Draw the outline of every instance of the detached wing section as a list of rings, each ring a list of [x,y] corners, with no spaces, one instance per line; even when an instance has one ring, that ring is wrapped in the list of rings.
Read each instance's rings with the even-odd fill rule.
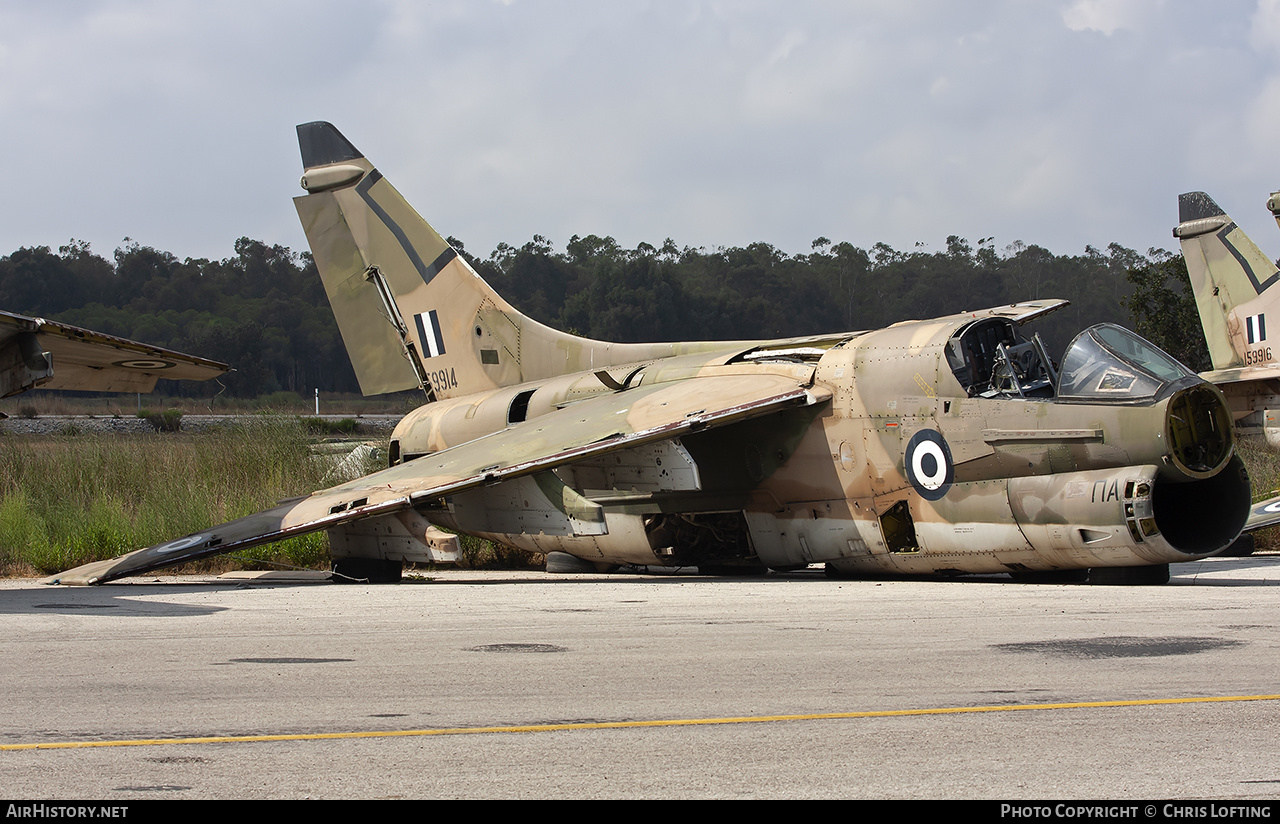
[[[159,378],[179,380],[207,380],[223,374],[229,369],[225,364],[57,322],[0,311],[0,397],[7,397],[35,388],[120,392],[151,392]]]
[[[583,459],[779,411],[829,401],[830,391],[799,385],[794,377],[775,375],[728,375],[703,377],[626,390],[585,400],[470,442],[417,459],[214,528],[105,561],[88,564],[58,575],[51,582],[72,585],[95,584],[249,547],[433,502],[464,490],[570,464]]]

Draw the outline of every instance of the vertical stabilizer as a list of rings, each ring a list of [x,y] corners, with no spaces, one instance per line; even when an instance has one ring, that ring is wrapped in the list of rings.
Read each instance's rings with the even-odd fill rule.
[[[1212,361],[1215,370],[1270,365],[1274,359],[1270,341],[1280,335],[1280,289],[1270,289],[1280,278],[1276,266],[1206,193],[1194,192],[1179,196],[1179,224],[1173,233],[1180,241]],[[1280,346],[1273,353],[1280,354]]]
[[[304,171],[301,184],[308,194],[295,198],[296,207],[363,392],[368,395],[421,387],[431,401],[570,373],[731,346],[726,343],[611,344],[565,334],[525,317],[497,294],[335,127],[323,121],[297,126]]]

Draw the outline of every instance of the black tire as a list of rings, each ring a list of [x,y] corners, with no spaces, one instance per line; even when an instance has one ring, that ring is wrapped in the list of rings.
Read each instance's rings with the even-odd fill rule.
[[[595,574],[612,571],[617,568],[616,566],[582,559],[567,553],[552,550],[545,555],[545,572],[556,574]]]
[[[1084,583],[1089,580],[1089,569],[1074,569],[1072,570],[1031,570],[1013,571],[1009,573],[1013,580],[1019,583],[1034,584],[1061,584]]]
[[[835,580],[850,580],[859,577],[856,572],[839,569],[828,563],[824,565],[824,573],[825,577]]]
[[[1242,534],[1226,549],[1219,553],[1219,557],[1247,557],[1252,555],[1256,548],[1253,534]]]
[[[1170,579],[1169,564],[1135,567],[1111,567],[1093,568],[1089,570],[1089,583],[1095,585],[1140,586],[1166,584]]]
[[[730,565],[698,565],[699,574],[706,575],[714,575],[730,577],[754,577],[766,575],[768,569],[764,566]]]
[[[402,576],[402,563],[397,560],[358,558],[342,558],[334,561],[332,567],[334,581],[340,583],[398,583]]]

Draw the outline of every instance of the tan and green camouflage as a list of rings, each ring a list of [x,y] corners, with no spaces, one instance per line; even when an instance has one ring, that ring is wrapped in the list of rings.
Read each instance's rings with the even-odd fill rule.
[[[177,380],[207,380],[224,374],[229,368],[225,364],[58,322],[0,311],[0,397],[8,397],[35,388],[90,391],[150,393],[159,378]]]
[[[1057,363],[1022,325],[1066,303],[1050,300],[970,311],[873,330],[775,341],[611,344],[557,332],[522,315],[492,290],[335,128],[325,122],[299,126],[306,194],[295,202],[362,387],[372,393],[420,387],[428,402],[397,425],[388,469],[246,518],[57,576],[62,583],[95,583],[311,531],[328,529],[337,570],[394,579],[403,561],[441,560],[427,530],[434,525],[546,554],[556,568],[671,567],[748,571],[825,564],[831,573],[905,574],[1009,573],[1030,579],[1139,570],[1129,581],[1167,579],[1167,564],[1214,555],[1237,539],[1249,510],[1249,480],[1235,452],[1231,418],[1221,392],[1131,332],[1107,324],[1084,330]]]
[[[1265,434],[1273,446],[1280,446],[1280,428],[1266,424],[1280,413],[1280,346],[1274,345],[1280,329],[1280,288],[1272,288],[1280,279],[1280,271],[1209,195],[1198,191],[1179,196],[1179,225],[1173,230],[1181,245],[1214,369],[1201,375],[1223,390],[1241,434]],[[1280,222],[1280,198],[1273,194],[1267,204]],[[1268,315],[1273,328],[1268,329]]]

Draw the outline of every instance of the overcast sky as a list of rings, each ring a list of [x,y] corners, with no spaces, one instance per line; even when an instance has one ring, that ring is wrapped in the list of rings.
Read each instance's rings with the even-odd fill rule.
[[[466,0],[427,2],[0,2],[0,121],[4,150],[0,252],[83,239],[107,256],[127,237],[184,257],[228,258],[239,236],[306,249],[293,205],[301,170],[294,125],[315,119],[333,122],[442,234],[455,236],[483,257],[501,240],[518,245],[541,233],[561,249],[572,234],[612,235],[623,245],[731,246],[763,240],[791,253],[808,252],[813,238],[939,250],[948,235],[1040,244],[1059,254],[1079,254],[1086,245],[1172,248],[1179,192],[1205,189],[1273,256],[1280,253],[1280,233],[1263,203],[1280,183],[1280,1],[1044,0],[770,2]]]

